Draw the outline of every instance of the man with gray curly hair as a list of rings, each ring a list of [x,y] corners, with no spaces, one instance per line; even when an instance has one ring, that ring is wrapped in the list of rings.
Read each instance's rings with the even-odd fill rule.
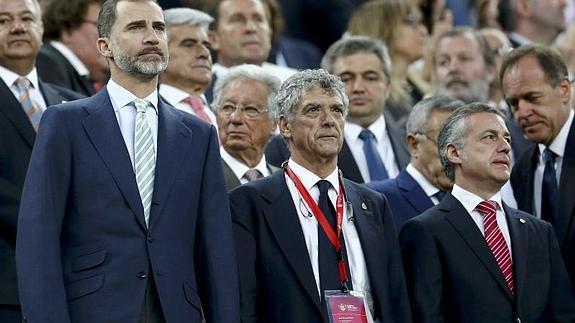
[[[220,151],[227,190],[230,190],[240,185],[262,177],[268,176],[279,169],[268,164],[264,155],[264,149],[269,139],[274,133],[276,125],[270,106],[281,85],[281,81],[260,66],[248,64],[243,64],[231,68],[227,74],[217,80],[214,89],[214,101],[212,106],[216,114],[220,144]]]
[[[383,196],[342,177],[337,164],[338,155],[343,143],[343,131],[348,105],[343,83],[337,77],[322,70],[305,70],[290,76],[281,87],[274,101],[273,112],[277,119],[281,135],[289,146],[291,157],[283,166],[282,170],[269,177],[240,186],[230,193],[233,222],[240,276],[241,322],[329,322],[332,312],[328,306],[330,293],[343,289],[353,290],[345,295],[361,295],[367,305],[363,312],[370,322],[411,322],[403,271],[389,206]]]
[[[210,52],[211,46],[208,37],[208,28],[213,19],[210,15],[198,10],[187,8],[164,9],[164,14],[167,31],[170,58],[168,66],[165,71],[161,74],[159,92],[161,96],[178,109],[195,115],[208,123],[215,124],[216,120],[214,113],[210,110],[204,94],[212,79],[212,60]]]
[[[552,225],[529,214],[509,207],[501,199],[501,188],[508,181],[511,171],[510,144],[511,138],[504,119],[496,109],[481,103],[472,103],[459,108],[447,119],[438,136],[438,147],[444,169],[447,175],[454,183],[452,191],[437,205],[405,223],[401,230],[400,238],[414,321],[421,322],[571,322],[575,319],[575,304]]]

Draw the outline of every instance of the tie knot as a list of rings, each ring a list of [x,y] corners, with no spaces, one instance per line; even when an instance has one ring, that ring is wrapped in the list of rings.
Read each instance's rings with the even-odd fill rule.
[[[137,99],[133,101],[137,113],[145,113],[148,106],[148,101],[139,99]]]
[[[557,155],[552,151],[548,148],[545,148],[544,152],[543,153],[543,158],[545,162],[550,162],[554,163]]]
[[[497,209],[498,203],[495,201],[490,200],[488,201],[483,201],[478,204],[476,208],[481,214],[485,216],[491,214],[495,214]]]
[[[19,77],[15,82],[16,86],[18,87],[20,91],[29,90],[30,86],[31,88],[31,84],[30,82],[27,78],[23,77]]]
[[[360,139],[364,141],[368,140],[372,140],[376,138],[375,137],[373,133],[369,130],[368,129],[364,129],[360,132],[359,137]]]
[[[191,106],[193,110],[203,109],[204,105],[202,98],[199,96],[189,96],[182,100],[182,101],[186,103]]]
[[[329,181],[325,180],[321,180],[317,182],[317,185],[319,189],[320,193],[320,195],[323,194],[327,194],[328,191],[331,185]]]
[[[257,169],[248,169],[243,176],[245,178],[250,182],[259,178],[263,177],[261,172]]]

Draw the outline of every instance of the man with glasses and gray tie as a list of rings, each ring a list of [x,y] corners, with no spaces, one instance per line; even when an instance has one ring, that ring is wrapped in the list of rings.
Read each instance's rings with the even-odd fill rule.
[[[98,18],[98,49],[110,65],[111,79],[104,89],[90,98],[52,107],[46,111],[32,156],[23,193],[16,247],[18,278],[24,319],[30,322],[147,322],[239,322],[238,286],[230,214],[221,167],[215,128],[191,115],[175,109],[160,98],[157,91],[158,76],[168,65],[168,50],[163,11],[154,0],[106,0]]]
[[[40,80],[34,66],[42,42],[43,26],[40,6],[36,0],[0,0],[0,83],[0,99],[2,103],[0,109],[0,322],[6,323],[21,322],[19,299],[17,288],[15,257],[15,248],[19,206],[26,173],[41,117],[47,106],[81,98],[81,95],[57,86],[50,85]]]
[[[575,318],[575,302],[553,229],[550,224],[526,213],[509,207],[501,199],[501,188],[508,181],[511,172],[510,143],[511,138],[502,115],[494,108],[482,103],[472,103],[459,108],[449,116],[438,135],[438,149],[446,175],[454,182],[453,188],[439,204],[406,222],[401,230],[400,239],[414,322],[566,322],[573,322]]]
[[[232,67],[227,74],[217,80],[214,89],[214,100],[213,105],[216,115],[221,146],[220,151],[222,158],[222,163],[227,189],[230,190],[238,186],[262,177],[268,176],[275,172],[278,168],[268,164],[264,155],[264,150],[269,138],[275,133],[276,125],[272,112],[268,107],[278,91],[282,81],[259,66],[245,64]]]

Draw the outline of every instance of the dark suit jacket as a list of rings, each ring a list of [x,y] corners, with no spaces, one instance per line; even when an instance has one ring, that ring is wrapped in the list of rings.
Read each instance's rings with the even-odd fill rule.
[[[22,189],[33,145],[37,134],[17,99],[6,84],[0,80],[0,96],[2,103],[0,110],[0,287],[0,304],[7,304],[14,305],[19,304],[17,289],[15,258],[15,248],[19,206]],[[62,88],[44,83],[39,81],[40,90],[48,106],[82,97],[78,94]]]
[[[422,213],[428,209],[434,206],[434,204],[421,187],[409,173],[404,168],[396,178],[380,181],[369,182],[367,186],[376,191],[384,194],[389,202],[391,208],[396,229],[400,229],[406,221]]]
[[[242,322],[309,323],[328,322],[322,315],[321,303],[298,216],[282,170],[272,176],[242,185],[230,193],[233,222],[239,266]],[[405,282],[395,232],[391,218],[389,207],[383,196],[345,179],[345,186],[349,200],[353,206],[355,223],[364,254],[377,317],[383,322],[411,322],[405,287]],[[366,208],[361,207],[364,202]]]
[[[240,185],[242,184],[235,174],[228,164],[222,159],[221,159],[224,176],[225,180],[226,188],[229,192],[230,191]],[[267,163],[267,168],[270,173],[270,174],[274,174],[275,172],[279,170],[279,168],[271,165]]]
[[[404,169],[410,161],[410,157],[405,140],[405,131],[390,124],[386,120],[386,128],[395,155],[395,159],[399,169]],[[338,156],[338,166],[345,177],[357,183],[363,183],[364,180],[346,141],[344,141],[342,148]],[[290,158],[290,153],[286,143],[280,135],[273,136],[266,147],[265,155],[267,162],[279,168],[282,163]]]
[[[471,322],[508,323],[520,318],[522,322],[573,322],[575,318],[575,304],[553,230],[549,224],[525,213],[503,205],[510,232],[516,295],[511,294],[497,263],[484,237],[461,203],[449,193],[441,203],[405,223],[401,231],[400,239],[413,315],[416,322],[452,322],[462,323]]]
[[[554,227],[568,272],[570,276],[574,292],[575,290],[575,180],[575,121],[570,128],[562,164],[560,183],[559,181],[559,214]],[[535,198],[533,190],[534,186],[534,174],[539,156],[538,145],[533,145],[525,152],[515,164],[511,176],[511,181],[517,203],[519,209],[529,213],[534,213],[533,206],[533,202]]]
[[[322,56],[322,55],[318,47],[306,41],[291,37],[281,36],[272,46],[269,56],[268,61],[272,63],[277,63],[277,56],[279,52],[286,61],[287,66],[297,69],[314,69],[319,68]]]
[[[82,94],[86,96],[89,96],[95,93],[95,89],[89,80],[79,75],[76,70],[66,57],[61,54],[58,50],[48,43],[46,43],[41,47],[36,60],[36,65],[39,77],[43,80],[50,83],[55,84]]]
[[[148,279],[154,279],[167,322],[201,322],[202,310],[208,322],[238,322],[239,310],[236,265],[229,208],[223,177],[215,128],[187,113],[176,110],[160,99],[158,109],[157,161],[150,219],[147,227],[132,165],[107,90],[103,89],[93,97],[50,108],[44,115],[32,155],[22,198],[17,239],[17,264],[22,310],[30,322],[99,322],[137,322],[140,316]]]

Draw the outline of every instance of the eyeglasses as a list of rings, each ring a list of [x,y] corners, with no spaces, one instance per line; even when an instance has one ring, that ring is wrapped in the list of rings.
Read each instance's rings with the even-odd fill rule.
[[[255,119],[260,117],[264,113],[268,112],[268,109],[260,109],[254,106],[237,106],[230,104],[225,104],[218,109],[220,113],[227,117],[230,116],[239,109],[239,110],[246,118]]]

